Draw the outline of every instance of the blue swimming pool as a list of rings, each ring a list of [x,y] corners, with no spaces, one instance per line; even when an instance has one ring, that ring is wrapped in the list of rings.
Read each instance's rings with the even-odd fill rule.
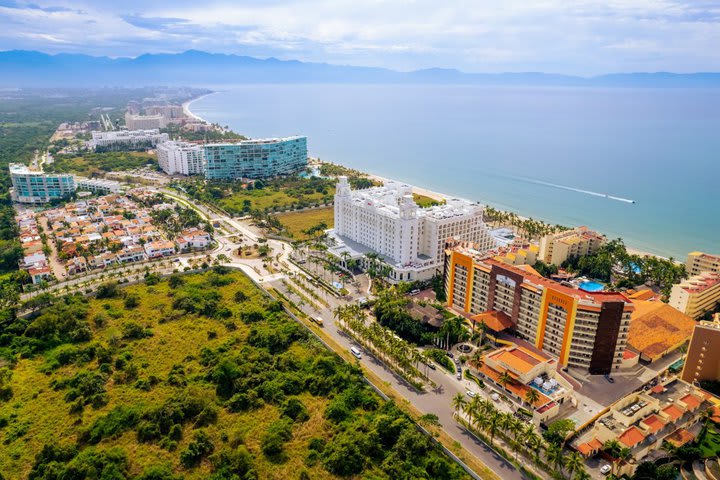
[[[593,281],[584,281],[579,284],[579,288],[588,292],[598,292],[604,290],[605,286],[601,283]]]

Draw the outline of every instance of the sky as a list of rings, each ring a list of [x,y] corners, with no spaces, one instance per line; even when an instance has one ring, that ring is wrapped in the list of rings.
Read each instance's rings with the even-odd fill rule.
[[[697,72],[720,71],[720,0],[493,0],[240,0],[233,2],[209,0],[80,0],[76,1],[56,0],[0,0],[0,50],[24,49],[55,53],[79,53],[129,58],[146,53],[173,53],[193,49],[211,52],[340,64],[384,67],[404,71],[426,68],[454,68],[468,72],[551,72],[589,76],[603,73],[649,71]]]

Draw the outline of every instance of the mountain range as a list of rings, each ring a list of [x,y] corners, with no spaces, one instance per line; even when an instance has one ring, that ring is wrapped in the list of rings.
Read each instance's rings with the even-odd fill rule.
[[[163,85],[201,85],[206,86],[251,83],[410,83],[551,86],[626,87],[674,87],[703,88],[720,87],[720,73],[618,73],[587,77],[535,72],[515,73],[467,73],[452,69],[433,68],[408,72],[402,72],[381,68],[311,63],[294,60],[262,59],[246,56],[209,53],[195,50],[174,54],[146,54],[133,58],[116,58],[92,56],[80,54],[50,54],[34,51],[13,50],[0,52],[0,87],[65,87],[70,86],[87,87]]]

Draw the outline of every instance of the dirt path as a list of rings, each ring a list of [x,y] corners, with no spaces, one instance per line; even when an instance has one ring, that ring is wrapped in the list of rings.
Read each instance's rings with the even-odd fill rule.
[[[39,216],[38,221],[47,236],[47,240],[46,243],[50,250],[50,254],[48,259],[49,265],[56,279],[61,281],[65,279],[66,275],[66,271],[58,256],[58,252],[54,241],[50,237],[49,233],[51,231],[49,227],[47,218],[44,216]]]

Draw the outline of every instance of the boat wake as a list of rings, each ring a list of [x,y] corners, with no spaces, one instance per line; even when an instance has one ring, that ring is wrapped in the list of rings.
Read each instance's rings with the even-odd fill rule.
[[[588,195],[600,197],[625,203],[634,204],[636,200],[611,195],[603,193],[562,185],[524,177],[512,177],[519,180],[527,182],[559,189],[571,191]]]

